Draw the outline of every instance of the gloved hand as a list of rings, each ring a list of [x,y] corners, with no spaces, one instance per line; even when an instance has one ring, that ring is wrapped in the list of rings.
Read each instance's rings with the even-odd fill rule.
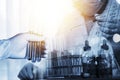
[[[26,58],[26,51],[27,47],[26,49],[28,41],[42,41],[42,37],[40,35],[32,33],[20,33],[8,39],[10,43],[10,45],[8,49],[9,53],[8,51],[9,55],[9,58]],[[31,60],[33,60],[33,58],[36,58],[36,53],[35,55],[33,52],[32,55],[34,54],[35,56],[32,56],[31,55]],[[45,50],[46,49],[41,49],[41,52],[44,52]],[[45,44],[44,46],[39,46],[40,48],[43,47],[45,48]]]
[[[40,78],[40,69],[36,66],[31,63],[29,63],[25,65],[21,70],[18,75],[19,79],[22,80],[39,80]]]

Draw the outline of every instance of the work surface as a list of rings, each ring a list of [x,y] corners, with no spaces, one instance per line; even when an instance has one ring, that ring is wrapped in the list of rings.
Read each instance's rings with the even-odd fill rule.
[[[48,79],[44,79],[47,80],[120,80],[120,78],[50,78]]]

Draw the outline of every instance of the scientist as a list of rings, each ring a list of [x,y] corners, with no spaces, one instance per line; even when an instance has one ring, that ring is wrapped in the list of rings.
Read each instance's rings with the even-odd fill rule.
[[[120,41],[119,43],[115,43],[112,38],[115,33],[116,33],[120,34],[120,7],[119,0],[115,1],[117,0],[73,0],[74,3],[76,8],[78,9],[85,18],[87,21],[88,19],[93,21],[93,25],[91,29],[87,29],[89,30],[89,41],[92,38],[101,36],[107,38],[110,42],[113,48],[115,57],[116,57],[117,61],[120,61],[119,59],[120,55]],[[28,75],[30,74],[27,69],[31,70],[31,73],[33,69],[29,67],[33,67],[35,65],[31,64],[31,66],[29,63],[28,67],[26,64],[20,72],[19,75],[18,75],[20,79],[28,79],[28,78],[30,79]],[[91,27],[88,24],[87,28]],[[116,74],[119,76],[120,76],[120,74]]]

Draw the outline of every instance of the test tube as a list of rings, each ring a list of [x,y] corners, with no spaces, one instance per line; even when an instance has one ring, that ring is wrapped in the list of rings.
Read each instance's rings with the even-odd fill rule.
[[[39,40],[38,45],[38,61],[42,60],[41,59],[41,47],[40,49],[41,45],[41,42]]]
[[[36,63],[37,55],[37,50],[36,52],[37,46],[37,41],[35,41],[34,44],[34,60]]]
[[[35,42],[31,41],[31,52],[32,58],[32,62],[34,62],[34,43]]]
[[[32,62],[34,62],[38,61],[38,62],[42,59],[40,58],[45,56],[42,56],[46,53],[44,51],[45,49],[45,42],[44,41],[40,42],[42,41],[28,41],[26,49],[26,54],[25,58],[29,59],[27,60],[32,60]]]
[[[26,57],[29,61],[29,41],[27,44],[26,50],[26,54],[25,59]]]
[[[40,54],[39,47],[40,46],[38,41],[36,44],[36,59],[39,63],[40,59],[39,54]]]
[[[32,58],[31,53],[32,49],[31,51],[32,47],[31,41],[28,41],[28,60],[31,60]]]

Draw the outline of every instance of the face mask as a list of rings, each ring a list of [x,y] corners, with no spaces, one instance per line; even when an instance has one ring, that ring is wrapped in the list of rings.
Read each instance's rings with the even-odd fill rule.
[[[119,3],[120,5],[120,0],[116,0],[118,4]]]

